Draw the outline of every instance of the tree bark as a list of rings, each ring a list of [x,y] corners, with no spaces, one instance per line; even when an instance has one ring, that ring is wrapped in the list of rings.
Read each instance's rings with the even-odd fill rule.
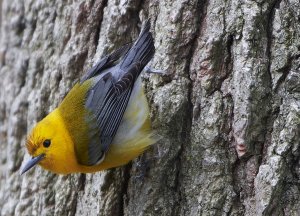
[[[237,0],[177,0],[173,1],[137,0],[78,0],[74,1],[30,0],[1,0],[0,95],[0,215],[225,215],[300,215],[300,144],[300,4],[298,0],[241,1]],[[135,39],[139,32],[142,20],[150,18],[157,53],[150,65],[155,68],[165,70],[165,75],[144,74],[143,79],[151,109],[152,126],[161,137],[160,141],[142,155],[126,166],[92,174],[75,174],[64,176],[56,175],[37,167],[25,175],[20,176],[20,167],[29,157],[24,146],[26,135],[35,124],[56,107],[71,88],[88,69],[103,55]]]

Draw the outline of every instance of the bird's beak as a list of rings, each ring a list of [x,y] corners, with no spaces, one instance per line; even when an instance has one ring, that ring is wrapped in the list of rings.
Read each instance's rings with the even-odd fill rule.
[[[26,164],[23,168],[21,172],[21,175],[26,172],[37,164],[43,159],[44,159],[45,155],[46,154],[41,154],[35,157],[32,157]]]

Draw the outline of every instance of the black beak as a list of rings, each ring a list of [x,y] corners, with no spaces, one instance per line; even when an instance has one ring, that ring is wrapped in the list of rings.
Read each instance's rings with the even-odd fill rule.
[[[37,164],[45,157],[45,154],[42,154],[35,157],[31,157],[33,158],[29,160],[23,168],[21,172],[21,175],[26,172]]]

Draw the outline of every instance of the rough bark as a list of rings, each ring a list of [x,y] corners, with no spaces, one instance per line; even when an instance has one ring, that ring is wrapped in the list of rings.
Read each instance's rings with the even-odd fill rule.
[[[60,1],[48,0],[1,0],[0,85],[0,215],[225,215],[300,215],[300,161],[300,4],[298,0],[243,1],[239,0],[188,0],[184,1],[92,0]],[[133,40],[139,32],[141,20],[151,18],[153,35],[155,39],[156,53],[150,66],[167,71],[164,76],[144,75],[144,81],[151,108],[151,117],[154,129],[158,131],[162,139],[143,155],[124,167],[87,175],[81,174],[59,176],[37,168],[20,177],[19,170],[23,162],[29,158],[24,146],[26,134],[34,124],[55,108],[81,75],[103,55],[120,46]]]

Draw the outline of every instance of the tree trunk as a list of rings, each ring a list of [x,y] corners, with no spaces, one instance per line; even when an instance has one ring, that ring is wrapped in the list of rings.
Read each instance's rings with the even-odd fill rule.
[[[1,0],[0,85],[0,215],[210,215],[300,215],[300,145],[300,4],[298,0],[240,1],[236,0],[188,0],[184,1],[92,0],[60,1],[46,0]],[[156,54],[150,65],[155,68],[165,70],[165,76],[144,74],[144,81],[151,110],[152,127],[161,135],[161,140],[141,156],[126,166],[92,174],[55,175],[38,167],[20,177],[20,167],[29,157],[24,145],[27,134],[34,125],[57,106],[69,90],[79,79],[101,56],[137,38],[142,21],[149,17],[152,24],[151,30],[155,38]]]

